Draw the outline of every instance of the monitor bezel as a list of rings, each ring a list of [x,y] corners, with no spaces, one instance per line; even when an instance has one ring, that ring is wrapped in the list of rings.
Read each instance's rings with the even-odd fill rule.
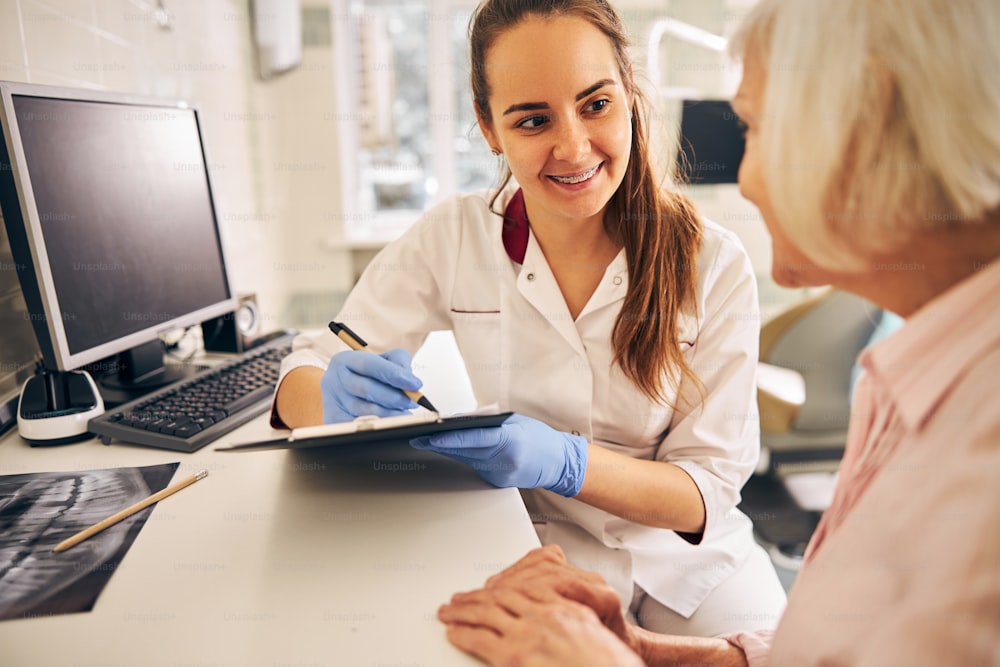
[[[26,83],[0,81],[0,125],[2,125],[4,148],[18,202],[19,224],[24,234],[31,266],[18,266],[18,273],[33,322],[45,365],[58,370],[74,370],[158,339],[167,332],[194,326],[211,318],[233,313],[238,308],[238,297],[234,289],[215,197],[200,108],[188,101],[101,90],[82,89]],[[229,296],[225,299],[169,320],[153,322],[150,326],[107,342],[76,352],[70,350],[63,324],[63,317],[48,260],[39,213],[37,209],[14,106],[15,96],[20,96],[125,105],[155,110],[193,112],[197,129],[210,205],[226,288]],[[43,313],[33,313],[32,297],[39,298]],[[33,282],[38,294],[30,294],[25,281],[26,273]],[[16,261],[24,259],[18,257],[11,238]]]

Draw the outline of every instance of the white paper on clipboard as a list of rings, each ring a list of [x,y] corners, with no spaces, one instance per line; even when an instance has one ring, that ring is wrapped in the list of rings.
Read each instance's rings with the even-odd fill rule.
[[[291,441],[328,436],[344,435],[363,431],[382,430],[434,422],[439,419],[439,414],[430,411],[390,417],[378,417],[374,415],[361,416],[352,421],[297,428],[292,430],[287,439]]]

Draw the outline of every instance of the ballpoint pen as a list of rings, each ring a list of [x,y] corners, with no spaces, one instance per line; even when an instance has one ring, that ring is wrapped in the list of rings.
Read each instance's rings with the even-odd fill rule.
[[[368,351],[366,342],[346,325],[338,322],[330,322],[328,326],[332,332],[352,349],[360,351]],[[401,390],[417,404],[433,412],[438,412],[431,402],[418,391]]]

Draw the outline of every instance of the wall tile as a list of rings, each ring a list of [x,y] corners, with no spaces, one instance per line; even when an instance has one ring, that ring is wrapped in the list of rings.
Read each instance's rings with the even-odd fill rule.
[[[143,38],[137,51],[137,66],[141,74],[140,88],[143,93],[160,96],[179,97],[177,75],[174,67],[179,47],[178,41],[172,31],[164,31],[151,22],[142,25]]]
[[[96,11],[95,4],[96,0],[36,0],[37,4],[42,5],[54,11],[83,24],[90,25],[94,25]]]
[[[54,76],[67,81],[85,82],[94,85],[102,85],[102,79],[98,37],[91,27],[83,25],[33,0],[22,0],[22,19],[24,30],[24,38],[27,45],[27,59],[32,81],[38,81],[43,76],[50,79]]]
[[[141,46],[146,35],[146,26],[154,24],[153,9],[139,6],[128,0],[102,0],[96,4],[96,25],[103,32],[120,38],[137,46]]]
[[[23,48],[23,42],[21,36],[18,3],[12,0],[0,3],[0,80],[11,80],[22,81],[26,80],[27,72],[25,68]]]
[[[139,79],[141,74],[138,68],[136,54],[131,46],[122,46],[118,39],[114,40],[100,37],[99,59],[103,85],[111,90],[134,93],[140,92],[141,86]]]

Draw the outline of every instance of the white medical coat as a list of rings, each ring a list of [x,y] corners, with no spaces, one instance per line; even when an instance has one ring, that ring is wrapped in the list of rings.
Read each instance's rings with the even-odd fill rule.
[[[623,251],[613,261],[585,307],[574,322],[543,253],[532,235],[520,266],[509,257],[501,240],[502,218],[488,210],[489,192],[455,196],[431,209],[399,239],[385,247],[367,267],[336,318],[360,333],[376,353],[401,346],[414,354],[430,331],[452,330],[479,405],[496,405],[540,420],[558,430],[583,434],[590,442],[631,457],[669,461],[691,475],[703,497],[708,519],[701,540],[695,545],[670,530],[642,525],[543,490],[521,490],[543,543],[557,542],[573,564],[600,572],[615,587],[627,607],[636,584],[661,603],[688,617],[713,588],[744,562],[753,543],[751,521],[736,508],[740,490],[758,460],[759,440],[755,384],[759,328],[756,284],[747,255],[734,234],[706,220],[698,265],[697,314],[681,317],[679,337],[686,361],[702,382],[705,400],[697,408],[680,411],[648,400],[612,362],[611,332],[627,289],[628,273]],[[301,364],[325,367],[330,356],[346,347],[326,330],[298,336],[294,351],[282,364],[282,375]],[[505,190],[493,207],[504,210],[517,188]]]

